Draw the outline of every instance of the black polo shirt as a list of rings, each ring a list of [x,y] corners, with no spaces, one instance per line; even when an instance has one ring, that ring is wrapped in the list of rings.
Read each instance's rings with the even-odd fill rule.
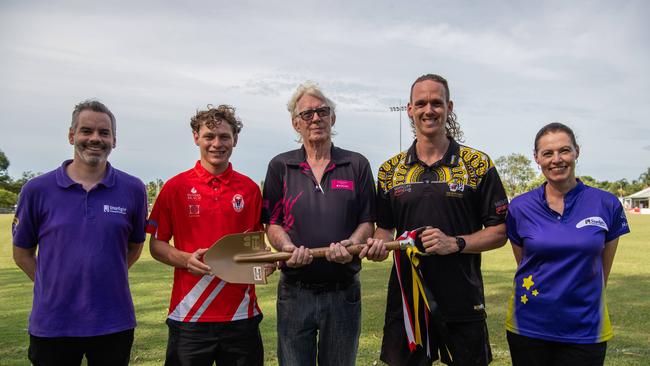
[[[459,144],[451,138],[449,148],[441,160],[428,167],[416,156],[415,143],[406,151],[391,158],[380,167],[378,174],[377,213],[377,226],[386,229],[396,229],[398,235],[405,231],[424,226],[437,227],[447,235],[452,236],[471,234],[485,227],[504,223],[507,209],[507,197],[495,167],[489,156],[482,152]],[[485,319],[483,282],[480,269],[481,254],[451,254],[421,257],[422,273],[426,283],[436,299],[445,318],[450,321],[469,321]],[[389,284],[387,311],[401,311],[400,291],[394,267]]]
[[[296,246],[312,248],[327,246],[331,243],[347,239],[361,223],[375,221],[374,181],[369,163],[361,154],[332,146],[330,162],[326,168],[321,183],[317,181],[306,159],[304,147],[278,155],[270,161],[264,183],[262,218],[263,223],[281,225]],[[361,268],[361,261],[356,255],[351,263],[343,264],[331,263],[323,258],[315,258],[312,264],[299,268],[282,268],[283,273],[292,279],[312,283],[341,282],[349,281]]]

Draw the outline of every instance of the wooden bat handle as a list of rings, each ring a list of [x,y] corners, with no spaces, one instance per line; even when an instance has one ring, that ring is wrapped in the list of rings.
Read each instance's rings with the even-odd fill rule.
[[[291,253],[285,252],[258,252],[256,253],[238,254],[233,257],[235,262],[254,263],[269,263],[279,261],[286,261],[291,257]],[[325,257],[326,252],[329,250],[329,247],[312,248],[310,251],[311,255],[316,258]],[[349,253],[353,255],[358,255],[367,244],[354,244],[346,247]],[[385,242],[386,249],[391,250],[399,250],[401,245],[399,241]]]

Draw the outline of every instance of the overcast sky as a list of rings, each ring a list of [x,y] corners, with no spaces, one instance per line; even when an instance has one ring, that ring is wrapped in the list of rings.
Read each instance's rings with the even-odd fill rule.
[[[82,99],[97,98],[109,106],[117,118],[117,147],[109,158],[113,165],[147,181],[157,178],[166,179],[191,167],[199,156],[188,125],[191,115],[208,104],[232,104],[245,124],[232,159],[235,169],[258,181],[264,178],[268,161],[278,153],[298,147],[285,104],[297,85],[306,80],[317,81],[337,104],[336,145],[365,154],[376,172],[381,162],[399,151],[399,112],[389,112],[389,107],[407,103],[412,80],[425,73],[439,73],[448,79],[466,144],[486,152],[493,158],[517,152],[531,157],[534,135],[546,122],[563,121],[575,129],[581,148],[577,173],[603,180],[636,179],[650,164],[650,24],[647,20],[650,10],[648,1],[328,1],[195,1],[184,2],[138,1],[69,2],[65,3],[1,0],[0,5],[0,147],[11,161],[10,174],[17,178],[23,171],[46,172],[73,155],[66,136],[73,106]],[[405,112],[402,116],[402,149],[406,149],[413,138]]]

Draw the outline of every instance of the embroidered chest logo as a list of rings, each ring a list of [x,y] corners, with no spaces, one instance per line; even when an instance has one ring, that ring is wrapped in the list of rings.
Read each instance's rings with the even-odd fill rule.
[[[350,180],[332,180],[331,183],[331,188],[335,190],[342,190],[340,189],[354,191],[354,182]]]
[[[463,193],[465,189],[465,184],[461,181],[451,181],[447,183],[449,190],[449,191],[444,192],[446,197],[462,198],[464,197]]]
[[[595,216],[593,217],[586,218],[580,221],[576,224],[576,228],[582,228],[588,226],[595,226],[600,227],[608,231],[608,227],[604,220],[601,217]]]
[[[200,216],[200,205],[196,204],[197,205],[191,204],[189,205],[188,206],[188,213],[189,217],[196,217]]]
[[[106,213],[110,213],[126,215],[127,214],[127,210],[126,207],[115,206],[109,205],[103,205],[103,212]]]
[[[201,194],[197,192],[196,188],[194,187],[192,187],[187,195],[187,199],[190,200],[201,200]]]
[[[396,186],[394,189],[394,196],[397,197],[401,196],[404,194],[412,191],[412,185],[410,184],[401,184],[403,185]]]
[[[244,209],[244,199],[242,195],[240,194],[235,194],[232,199],[232,205],[234,210],[239,213],[240,212]]]
[[[463,183],[449,182],[448,185],[450,191],[453,192],[463,192],[465,187]]]

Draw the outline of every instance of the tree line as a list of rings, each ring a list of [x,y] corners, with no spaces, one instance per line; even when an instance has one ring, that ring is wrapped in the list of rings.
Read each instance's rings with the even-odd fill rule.
[[[537,187],[543,183],[545,179],[541,172],[536,172],[530,159],[524,155],[514,153],[496,158],[495,163],[508,197],[512,198]],[[23,172],[20,178],[14,179],[9,176],[8,171],[10,162],[2,150],[0,150],[0,208],[12,208],[17,203],[18,197],[23,185],[30,179],[40,174],[29,171]],[[615,181],[599,181],[590,176],[583,176],[579,177],[585,184],[608,191],[619,197],[627,196],[650,186],[650,167],[636,179],[630,182],[626,178]],[[164,183],[163,179],[156,179],[146,184],[149,205],[153,203]]]
[[[536,172],[530,159],[524,155],[513,153],[513,154],[502,156],[494,161],[509,199],[533,189],[541,185],[546,180],[541,172]],[[639,177],[631,182],[624,178],[616,181],[599,181],[590,176],[580,176],[578,177],[584,184],[610,192],[618,197],[623,197],[632,194],[650,186],[650,166],[638,176]]]

